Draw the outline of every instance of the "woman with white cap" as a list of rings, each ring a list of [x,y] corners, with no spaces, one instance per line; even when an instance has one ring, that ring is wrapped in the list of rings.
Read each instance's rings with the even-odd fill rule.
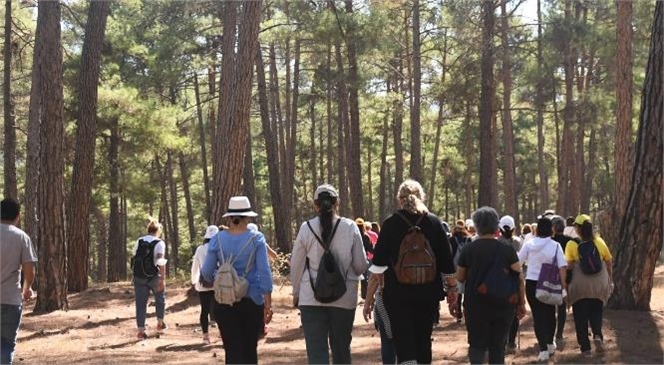
[[[210,341],[208,333],[209,323],[209,318],[211,311],[211,306],[214,296],[213,288],[204,286],[200,279],[201,279],[200,271],[206,257],[209,245],[209,241],[219,232],[219,228],[215,225],[211,225],[206,228],[203,244],[197,247],[192,263],[191,272],[191,282],[198,294],[201,308],[200,319],[199,317],[202,332],[203,334],[203,342],[210,345]]]
[[[517,254],[521,250],[522,244],[521,240],[518,236],[514,235],[516,225],[513,217],[506,215],[501,218],[499,222],[499,227],[501,235],[499,239],[513,248]],[[508,341],[506,351],[508,353],[514,353],[516,350],[516,337],[518,333],[520,319],[519,321],[517,313],[515,313],[508,337]]]
[[[220,331],[224,346],[226,364],[257,364],[257,346],[261,322],[268,324],[272,320],[271,294],[273,286],[272,277],[267,255],[265,236],[261,232],[248,230],[247,226],[251,217],[257,217],[256,213],[252,211],[249,199],[245,196],[230,197],[227,213],[222,216],[230,220],[229,228],[220,232],[212,238],[209,244],[208,252],[201,270],[201,274],[206,282],[213,282],[217,271],[217,266],[225,262],[224,258],[232,258],[231,263],[238,276],[244,277],[248,283],[247,294],[240,300],[231,305],[218,303],[216,299],[212,302],[212,310]]]
[[[328,364],[330,347],[334,364],[351,364],[351,345],[353,324],[358,301],[358,282],[361,276],[369,267],[359,229],[353,220],[339,216],[337,212],[339,205],[339,195],[335,188],[327,183],[316,188],[314,195],[314,205],[318,213],[317,217],[305,222],[301,226],[294,244],[290,264],[293,289],[293,304],[300,309],[302,326],[304,333],[308,362],[312,364]],[[341,273],[339,291],[324,299],[314,289],[314,284],[319,276],[332,271]],[[338,267],[336,270],[321,264],[324,254],[328,249],[332,254]]]

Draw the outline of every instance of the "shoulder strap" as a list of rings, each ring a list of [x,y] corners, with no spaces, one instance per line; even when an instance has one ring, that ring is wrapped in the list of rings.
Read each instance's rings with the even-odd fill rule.
[[[409,226],[409,227],[413,227],[418,226],[419,228],[419,224],[426,215],[427,214],[423,214],[419,216],[419,217],[414,224],[404,215],[398,211],[397,211],[394,213],[403,219]]]
[[[229,257],[229,263],[232,265],[235,261],[249,244],[254,240],[255,234],[251,234],[250,238],[245,243],[235,257],[234,258],[231,254]],[[225,263],[226,259],[224,256],[222,244],[220,236],[215,236],[218,241],[219,241],[218,245],[221,256],[221,260],[222,264]]]
[[[329,242],[325,243],[316,233],[311,226],[309,221],[305,221],[308,227],[316,239],[321,245],[325,250],[329,250],[331,245],[332,240],[335,234],[341,220],[341,218],[339,218],[336,223],[329,239]]]

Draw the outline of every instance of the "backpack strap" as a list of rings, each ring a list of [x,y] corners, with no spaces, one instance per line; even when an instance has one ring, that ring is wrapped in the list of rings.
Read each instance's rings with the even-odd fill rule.
[[[396,210],[395,214],[402,218],[409,226],[410,227],[419,227],[419,225],[422,220],[427,214],[423,214],[419,216],[419,217],[414,224],[404,215],[401,212],[397,211]]]
[[[231,254],[228,258],[230,264],[232,265],[245,249],[253,240],[256,235],[252,233],[250,237],[241,248],[239,252],[233,257]],[[226,262],[226,258],[224,257],[221,239],[220,240],[220,236],[218,239],[219,243],[219,249],[221,256],[222,263]]]

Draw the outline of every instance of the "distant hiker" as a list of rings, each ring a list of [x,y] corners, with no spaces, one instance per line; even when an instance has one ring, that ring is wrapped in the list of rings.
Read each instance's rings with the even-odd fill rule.
[[[445,285],[450,314],[456,315],[457,285],[451,249],[439,218],[430,212],[424,203],[425,195],[419,182],[412,180],[406,180],[398,188],[397,199],[400,208],[384,221],[374,253],[374,265],[382,267],[383,274],[373,274],[379,276],[377,280],[384,282],[383,299],[391,325],[394,344],[399,362],[430,364],[432,360],[431,343],[432,323]]]
[[[468,355],[470,364],[479,364],[484,362],[487,351],[489,364],[504,364],[505,348],[509,330],[515,316],[522,318],[525,314],[525,297],[523,279],[519,262],[516,252],[511,245],[495,238],[499,223],[498,215],[492,207],[482,207],[473,213],[472,218],[479,235],[477,239],[466,245],[461,252],[457,269],[457,279],[463,283],[465,295],[464,305],[469,348]]]
[[[569,241],[566,246],[565,255],[572,270],[572,275],[568,293],[568,303],[572,305],[577,339],[583,355],[587,357],[591,356],[591,348],[588,333],[588,324],[592,328],[594,345],[597,352],[604,351],[604,339],[602,331],[603,306],[610,296],[614,286],[612,279],[612,256],[606,244],[602,238],[594,234],[592,221],[588,215],[582,214],[576,217],[574,225],[581,242]]]
[[[246,196],[236,196],[229,199],[227,212],[222,216],[230,221],[229,228],[220,232],[211,239],[201,273],[205,281],[214,282],[215,298],[212,304],[212,309],[223,339],[226,364],[258,364],[257,345],[261,326],[270,322],[273,314],[271,293],[273,288],[272,276],[267,254],[265,236],[260,231],[252,231],[247,228],[251,217],[256,217],[257,213],[253,212],[249,200]]]
[[[0,321],[1,328],[0,349],[0,364],[11,364],[13,360],[16,341],[22,315],[23,302],[31,299],[34,293],[31,288],[35,275],[35,265],[37,258],[30,238],[24,231],[17,227],[20,220],[20,204],[12,198],[4,198],[0,204],[0,212],[1,216],[0,227]],[[23,273],[23,283],[19,282]]]
[[[522,244],[524,244],[534,238],[533,229],[533,227],[529,224],[527,223],[522,226],[521,233],[521,238]]]
[[[157,331],[161,332],[169,328],[164,321],[165,301],[165,266],[168,261],[164,258],[166,247],[164,241],[160,239],[162,232],[162,226],[157,220],[150,220],[147,227],[147,235],[139,238],[136,243],[133,252],[132,264],[134,289],[135,291],[136,319],[138,331],[137,337],[142,340],[148,338],[145,328],[145,324],[147,313],[147,303],[151,291],[155,298],[155,307],[158,324],[157,325]]]
[[[355,222],[357,225],[361,235],[364,249],[368,260],[371,264],[373,257],[374,245],[371,241],[369,234],[367,232],[365,223],[363,218],[356,218]],[[366,299],[368,282],[370,273],[367,271],[363,273],[362,278],[360,283],[361,285],[360,291],[362,299]]]
[[[305,222],[301,225],[294,244],[290,262],[293,291],[293,306],[299,308],[309,364],[329,364],[329,349],[334,364],[351,364],[351,346],[353,324],[358,301],[357,295],[359,278],[369,266],[358,226],[353,220],[338,216],[339,198],[337,190],[329,184],[324,184],[317,187],[313,197],[318,216]]]
[[[515,222],[512,216],[506,215],[501,218],[499,222],[500,231],[501,235],[498,239],[511,246],[517,254],[521,249],[522,245],[521,239],[515,235]],[[520,320],[519,316],[515,314],[509,332],[508,341],[506,351],[508,353],[514,353],[516,350],[516,337],[518,333]]]
[[[380,226],[378,222],[372,222],[371,225],[371,230],[378,235],[380,234]]]
[[[372,246],[372,248],[376,244],[378,237],[378,232],[373,231],[373,227],[372,229],[374,223],[366,221],[364,222],[365,226],[365,233],[369,236]]]
[[[452,230],[452,235],[449,240],[450,241],[455,269],[458,265],[458,260],[462,250],[467,244],[471,242],[471,235],[467,230],[465,226],[465,222],[462,220],[458,220]],[[458,293],[456,319],[456,323],[461,323],[463,318],[463,293]]]
[[[465,224],[465,226],[470,235],[471,239],[475,239],[477,236],[476,227],[475,229],[474,223],[472,219],[466,219]]]
[[[204,286],[201,280],[200,271],[205,261],[209,245],[209,241],[219,232],[219,228],[214,225],[210,225],[205,230],[203,245],[198,246],[192,261],[191,274],[191,282],[194,286],[198,294],[201,308],[200,319],[199,317],[202,332],[203,334],[203,342],[210,345],[210,341],[208,333],[209,323],[209,319],[211,311],[211,307],[214,296],[213,287],[210,285]]]
[[[566,225],[563,232],[564,235],[574,238],[579,238],[574,225],[575,217],[569,215],[566,219]]]
[[[566,224],[565,219],[558,215],[554,215],[551,219],[554,233],[552,239],[560,244],[562,250],[565,252],[566,250],[567,243],[575,239],[570,236],[564,234]],[[558,346],[564,342],[564,329],[567,315],[567,303],[564,303],[558,306],[557,315],[556,342]],[[568,261],[568,268],[566,277],[564,278],[569,286],[571,275],[571,267]]]
[[[373,314],[374,318],[375,328],[379,331],[381,342],[381,356],[382,364],[397,364],[396,352],[393,341],[391,323],[384,304],[383,295],[384,282],[380,281],[384,276],[379,275],[370,275],[367,297],[363,307],[363,313],[364,319],[368,322]],[[382,272],[379,268],[373,265],[368,270],[373,274]]]
[[[518,254],[521,264],[527,264],[526,283],[526,296],[532,313],[535,332],[539,349],[538,361],[547,361],[557,348],[554,338],[556,327],[556,306],[544,303],[538,299],[536,294],[538,281],[544,264],[550,264],[557,265],[560,277],[565,279],[567,266],[563,251],[559,244],[551,239],[553,233],[551,220],[546,216],[537,221],[536,237],[524,243]],[[564,279],[561,281],[562,289],[566,289],[566,284]]]

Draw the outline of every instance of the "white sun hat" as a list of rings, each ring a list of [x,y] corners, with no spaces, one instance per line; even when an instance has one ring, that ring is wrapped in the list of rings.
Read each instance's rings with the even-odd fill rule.
[[[237,216],[256,217],[258,214],[251,210],[251,205],[249,199],[245,196],[234,196],[229,199],[228,208],[227,212],[222,216],[223,218],[233,216]]]

